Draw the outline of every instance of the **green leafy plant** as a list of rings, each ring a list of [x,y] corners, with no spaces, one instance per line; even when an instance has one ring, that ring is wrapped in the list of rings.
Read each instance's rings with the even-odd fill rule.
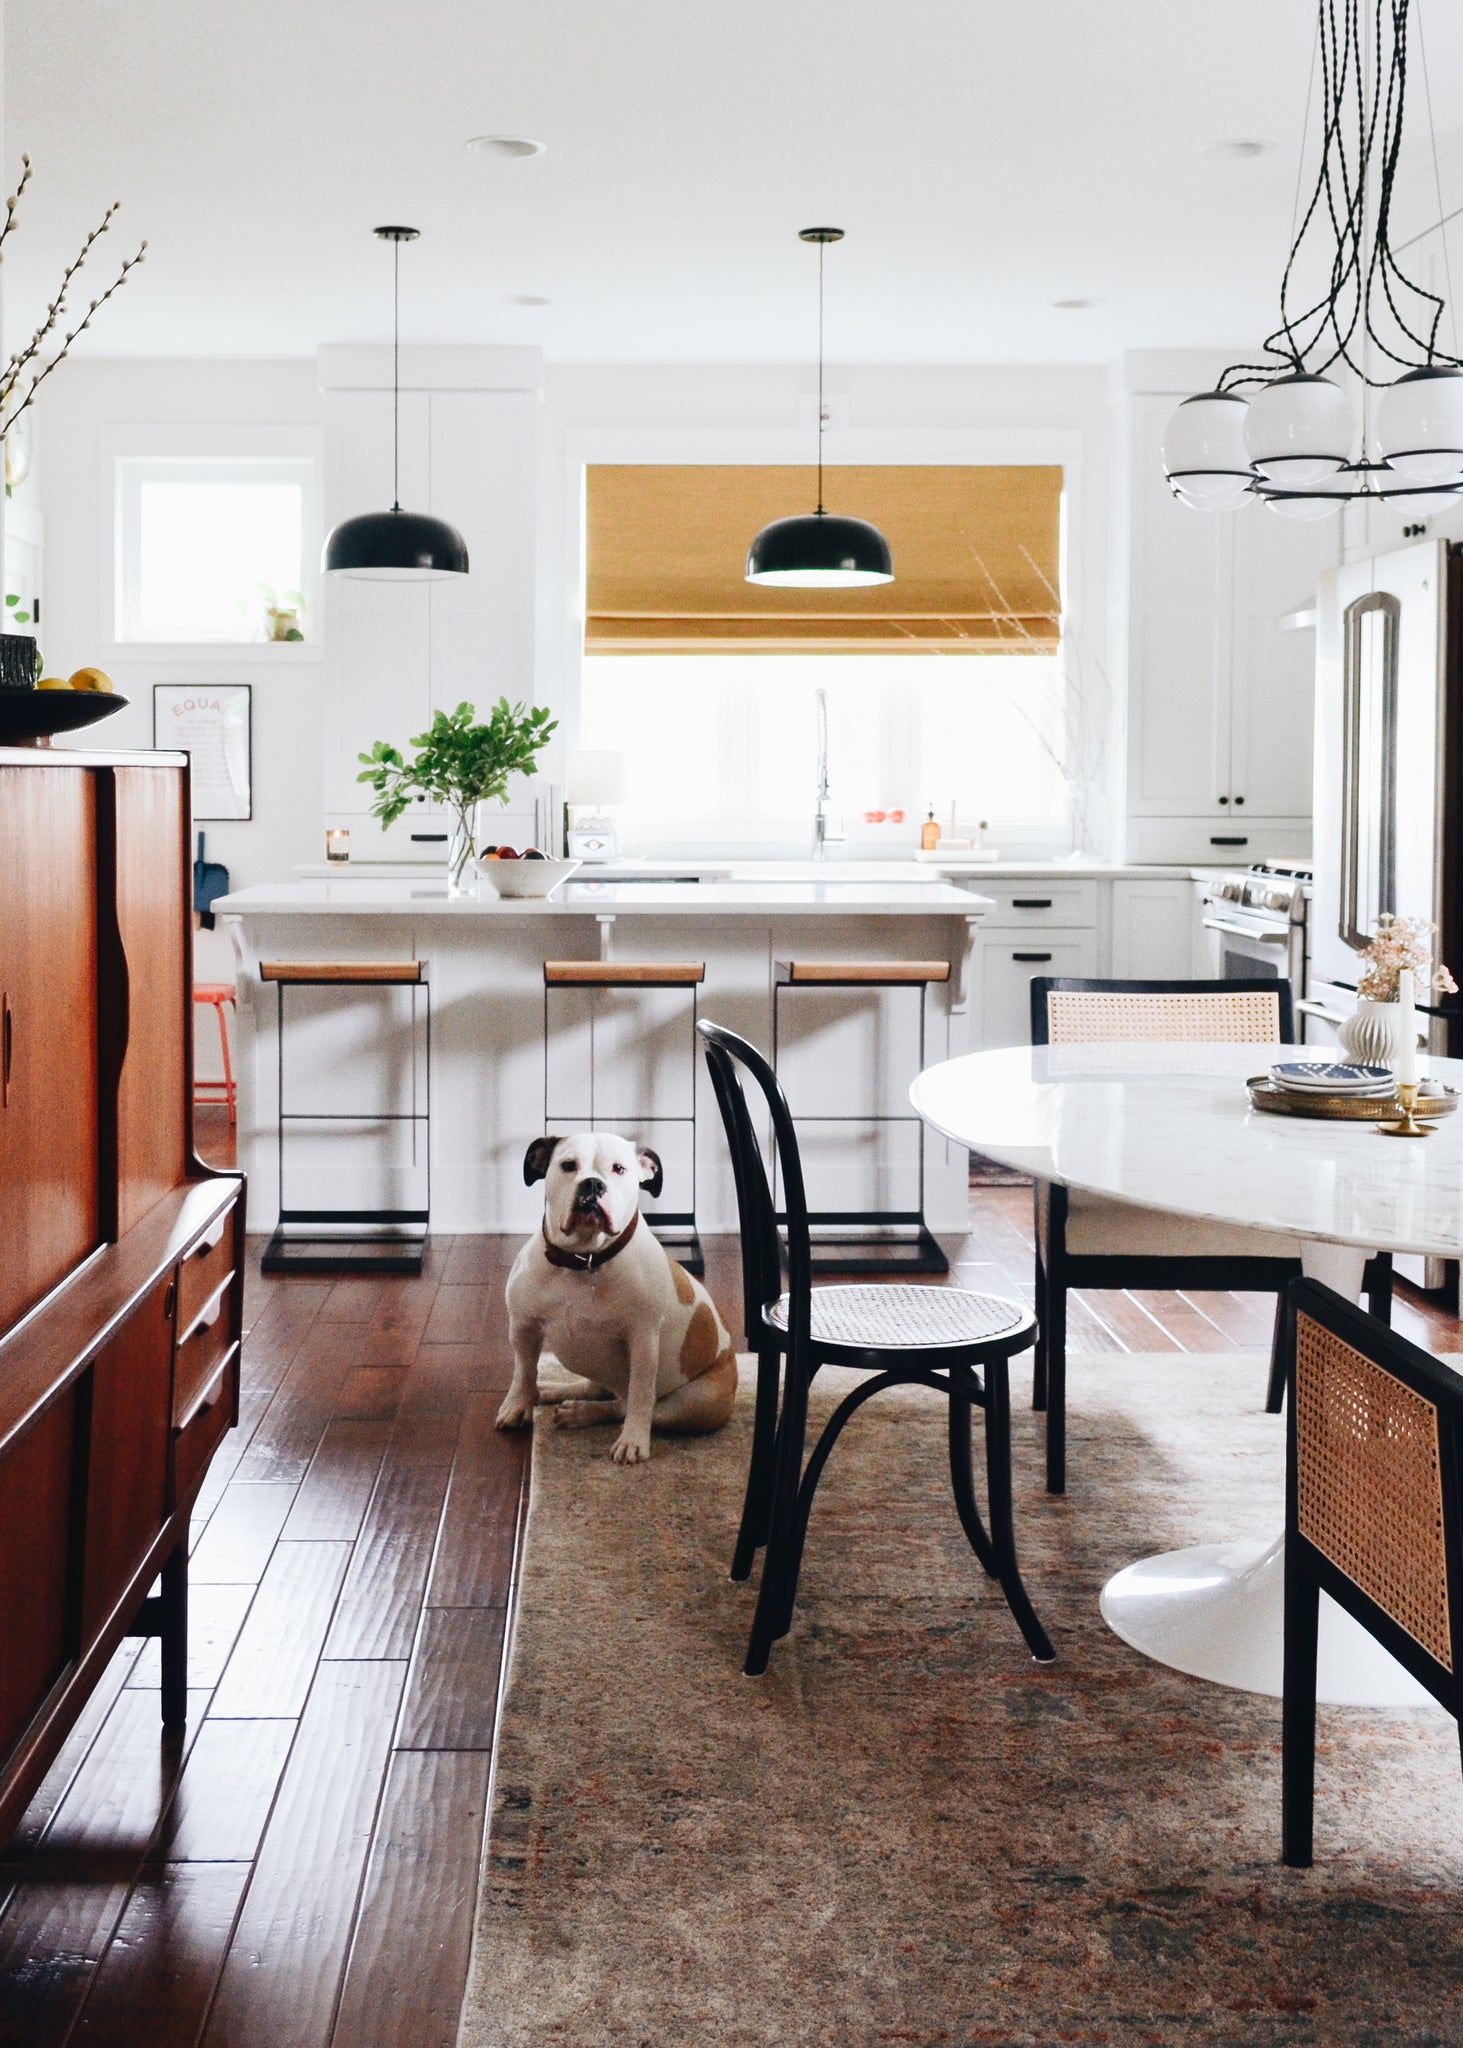
[[[20,594],[6,594],[5,599],[5,606],[12,611],[13,622],[18,625],[24,625],[30,623],[31,615],[29,611],[17,608],[23,603]]]
[[[506,800],[512,774],[534,775],[537,757],[558,725],[545,706],[531,709],[502,697],[492,708],[487,723],[477,723],[474,705],[464,701],[450,714],[438,710],[428,731],[407,742],[417,753],[409,762],[397,748],[380,740],[358,758],[364,766],[357,779],[375,790],[371,810],[387,828],[420,796],[446,805],[456,826],[451,839],[450,877],[458,883],[476,856],[475,811],[479,802]]]

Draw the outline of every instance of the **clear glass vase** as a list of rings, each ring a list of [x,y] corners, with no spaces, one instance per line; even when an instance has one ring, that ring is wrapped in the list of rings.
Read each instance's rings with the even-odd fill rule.
[[[477,893],[482,878],[477,856],[477,805],[473,803],[450,806],[448,815],[449,827],[447,870],[448,896],[471,895]]]

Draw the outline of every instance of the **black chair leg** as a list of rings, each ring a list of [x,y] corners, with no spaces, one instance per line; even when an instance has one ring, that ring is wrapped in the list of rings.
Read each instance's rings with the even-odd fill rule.
[[[161,1715],[164,1729],[172,1731],[184,1729],[187,1718],[187,1625],[188,1557],[186,1542],[180,1542],[165,1560],[160,1576]]]
[[[1040,1662],[1055,1661],[1055,1650],[1033,1607],[1020,1575],[1016,1556],[1012,1510],[1011,1483],[1009,1375],[1005,1359],[989,1362],[985,1369],[985,1417],[988,1509],[996,1572],[1011,1611],[1034,1658]]]
[[[971,1395],[953,1384],[953,1373],[948,1412],[949,1456],[953,1496],[960,1522],[970,1544],[987,1576],[999,1577],[994,1547],[980,1516],[974,1492],[972,1457],[973,1400]]]
[[[1286,1562],[1282,1723],[1282,1861],[1289,1867],[1306,1868],[1313,1862],[1313,1823],[1317,1650],[1319,1585],[1299,1564],[1288,1547]]]
[[[1266,1401],[1266,1413],[1279,1414],[1283,1411],[1286,1379],[1282,1350],[1285,1298],[1283,1293],[1277,1294]]]
[[[1380,1254],[1367,1263],[1365,1275],[1365,1287],[1368,1312],[1385,1325],[1391,1326],[1394,1276],[1391,1254]]]
[[[771,1511],[776,1460],[776,1446],[780,1381],[780,1355],[775,1349],[759,1353],[753,1434],[743,1511],[729,1576],[736,1582],[748,1579],[757,1550],[766,1542]]]
[[[784,1377],[782,1411],[778,1427],[771,1510],[761,1576],[744,1673],[754,1677],[766,1671],[772,1643],[787,1632],[796,1585],[797,1561],[801,1547],[797,1540],[798,1495],[806,1427],[808,1386],[794,1370],[790,1359]]]
[[[1048,1399],[1047,1335],[1048,1296],[1048,1282],[1042,1251],[1042,1190],[1039,1182],[1035,1188],[1035,1311],[1037,1318],[1037,1333],[1033,1364],[1032,1407],[1039,1412],[1046,1410]]]
[[[1066,1438],[1066,1289],[1064,1281],[1049,1275],[1047,1283],[1047,1310],[1045,1322],[1047,1372],[1046,1377],[1046,1489],[1050,1494],[1065,1494]]]

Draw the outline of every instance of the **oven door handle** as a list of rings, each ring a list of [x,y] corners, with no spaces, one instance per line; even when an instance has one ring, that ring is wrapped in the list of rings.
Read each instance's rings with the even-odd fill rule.
[[[1202,928],[1265,944],[1284,945],[1288,943],[1288,932],[1280,932],[1259,930],[1226,920],[1205,917]]]

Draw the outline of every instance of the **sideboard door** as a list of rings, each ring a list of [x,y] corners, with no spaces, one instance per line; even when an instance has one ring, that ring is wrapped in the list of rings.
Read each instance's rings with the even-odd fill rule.
[[[117,928],[127,967],[128,1038],[117,1095],[117,1232],[124,1236],[155,1204],[187,1178],[189,1138],[187,1048],[191,1040],[190,905],[183,888],[188,875],[185,779],[170,768],[128,765],[115,768],[115,879]]]
[[[4,876],[4,903],[0,921],[0,1332],[9,1327],[86,1257],[99,1242],[97,1115],[97,864],[95,780],[86,768],[0,768],[0,876]]]

